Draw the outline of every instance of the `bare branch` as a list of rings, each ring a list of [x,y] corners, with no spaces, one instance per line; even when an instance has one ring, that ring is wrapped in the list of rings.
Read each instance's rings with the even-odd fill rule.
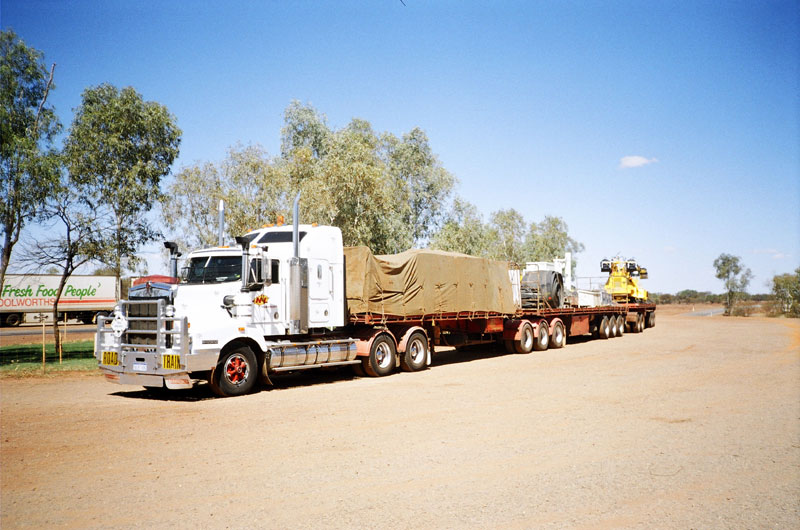
[[[51,69],[49,77],[42,100],[40,103],[38,108],[33,130],[34,138],[36,138],[38,134],[38,124],[42,109],[45,103],[48,96],[51,85],[53,80],[56,63],[52,63]]]

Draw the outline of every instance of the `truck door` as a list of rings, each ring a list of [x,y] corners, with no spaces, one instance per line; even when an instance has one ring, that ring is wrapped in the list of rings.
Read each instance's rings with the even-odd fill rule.
[[[281,335],[285,333],[287,319],[286,308],[286,296],[284,292],[286,279],[281,277],[282,272],[279,259],[270,259],[271,283],[267,285],[258,293],[254,293],[253,304],[253,317],[254,323],[262,325],[264,335]]]
[[[308,292],[309,300],[309,325],[312,327],[321,327],[329,325],[331,317],[332,279],[332,268],[330,264],[327,260],[315,259],[309,259],[309,288]]]

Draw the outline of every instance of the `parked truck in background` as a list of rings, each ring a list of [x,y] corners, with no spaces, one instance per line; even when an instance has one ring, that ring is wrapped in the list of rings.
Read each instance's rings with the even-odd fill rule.
[[[4,326],[17,326],[24,322],[39,322],[43,319],[51,319],[57,291],[61,279],[61,275],[15,274],[7,274],[0,290],[0,323]],[[77,319],[87,324],[94,323],[97,314],[106,315],[111,313],[116,305],[115,286],[115,276],[71,275],[65,285],[58,306],[59,318]]]
[[[436,347],[486,343],[502,343],[508,351],[521,353],[563,347],[570,336],[592,333],[602,339],[621,335],[625,329],[641,332],[646,314],[656,310],[653,304],[616,304],[581,307],[571,291],[557,300],[522,304],[521,271],[510,269],[508,263],[443,252],[414,250],[391,256],[375,256],[365,247],[344,247],[338,227],[296,224],[265,227],[237,239],[238,248],[216,247],[189,253],[178,284],[149,281],[131,288],[128,300],[121,300],[112,317],[98,317],[95,355],[108,381],[154,388],[189,388],[206,379],[215,393],[227,397],[251,392],[259,381],[269,384],[273,374],[312,368],[352,365],[360,375],[385,376],[396,370],[417,371],[429,366]],[[178,276],[176,245],[170,243],[172,276]],[[296,200],[294,219],[299,219]],[[564,288],[563,277],[555,283]]]

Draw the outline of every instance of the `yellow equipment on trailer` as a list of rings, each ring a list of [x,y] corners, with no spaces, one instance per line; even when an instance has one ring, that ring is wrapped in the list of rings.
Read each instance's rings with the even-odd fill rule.
[[[601,261],[601,272],[609,272],[609,277],[605,285],[605,289],[612,297],[615,302],[628,303],[637,303],[646,302],[648,298],[648,291],[639,286],[639,281],[648,277],[647,269],[638,265],[636,261],[632,259],[625,259],[618,256],[613,259],[605,259]]]

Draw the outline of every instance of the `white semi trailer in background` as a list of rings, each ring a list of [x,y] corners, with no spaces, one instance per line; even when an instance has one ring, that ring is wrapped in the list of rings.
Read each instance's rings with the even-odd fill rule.
[[[58,286],[61,279],[60,275],[14,274],[6,274],[3,284],[0,289],[0,326],[16,326],[24,322],[40,322],[44,319],[51,320]],[[116,305],[115,288],[115,276],[71,275],[65,285],[58,306],[59,318],[76,319],[88,324],[94,322],[98,314],[107,315],[111,313]]]

